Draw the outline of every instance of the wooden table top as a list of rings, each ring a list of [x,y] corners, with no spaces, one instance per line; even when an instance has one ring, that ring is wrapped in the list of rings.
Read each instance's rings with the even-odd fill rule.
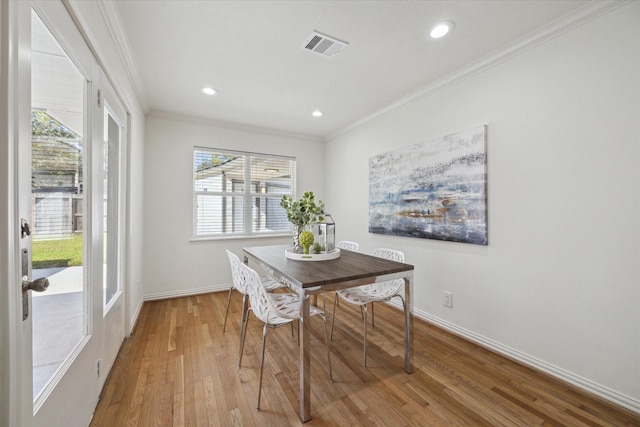
[[[341,250],[340,257],[332,260],[320,261],[302,261],[286,258],[285,251],[288,245],[276,245],[274,246],[260,246],[243,248],[244,252],[255,261],[264,263],[266,267],[270,268],[286,278],[294,284],[303,288],[317,287],[330,288],[332,284],[343,284],[351,282],[353,286],[373,282],[375,277],[415,270],[413,265],[402,263],[347,250]]]

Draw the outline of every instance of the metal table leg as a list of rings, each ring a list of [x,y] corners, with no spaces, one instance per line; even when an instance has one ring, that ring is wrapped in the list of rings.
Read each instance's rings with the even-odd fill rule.
[[[300,330],[300,400],[300,417],[303,422],[311,420],[310,409],[310,300],[309,295],[302,290],[301,295],[302,302],[301,309],[302,324]]]
[[[406,304],[405,313],[405,371],[408,373],[413,373],[413,354],[412,345],[413,341],[412,316],[413,307],[411,298],[413,282],[413,271],[412,273],[404,278],[405,284],[405,306]]]

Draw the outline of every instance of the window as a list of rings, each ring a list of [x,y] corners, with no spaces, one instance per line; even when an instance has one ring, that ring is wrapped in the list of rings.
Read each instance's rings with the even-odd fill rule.
[[[292,158],[258,154],[195,148],[193,160],[194,184],[194,237],[212,237],[281,234],[290,230],[285,211],[279,204],[283,195],[292,196],[296,161]]]

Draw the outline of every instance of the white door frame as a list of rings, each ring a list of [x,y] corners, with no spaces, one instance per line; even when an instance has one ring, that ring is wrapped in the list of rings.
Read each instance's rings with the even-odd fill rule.
[[[30,27],[30,16],[20,10],[27,6],[20,2],[4,1],[0,3],[0,90],[0,174],[0,197],[7,202],[1,204],[0,219],[1,232],[7,236],[6,240],[0,240],[0,274],[0,343],[4,353],[0,360],[0,420],[3,425],[19,425],[21,412],[20,383],[22,360],[21,348],[18,343],[22,334],[22,324],[15,321],[21,314],[20,266],[19,251],[20,246],[18,190],[18,144],[20,127],[18,121],[20,110],[31,108],[23,104],[30,104],[30,100],[21,99],[19,95],[30,87],[30,73],[24,69],[28,64],[28,58],[18,55],[22,50],[20,44],[29,43],[19,36],[20,25]]]
[[[24,36],[25,28],[30,29],[31,9],[32,3],[27,1],[0,1],[0,200],[7,202],[0,204],[0,233],[8,237],[0,239],[0,346],[3,350],[0,354],[0,425],[28,426],[32,421],[23,419],[23,414],[33,412],[32,394],[27,399],[21,381],[27,369],[31,373],[31,354],[25,355],[20,344],[25,331],[25,324],[17,319],[22,319],[21,265],[20,256],[21,239],[19,229],[21,208],[19,162],[20,141],[30,140],[30,120],[31,112],[30,87],[31,83],[30,58],[24,52],[30,52],[30,36]],[[93,168],[90,186],[86,192],[95,216],[85,230],[92,242],[87,257],[95,265],[87,278],[90,283],[96,283],[102,276],[102,249],[102,229],[101,222],[102,192],[97,189],[102,185],[100,159],[90,155]],[[91,337],[97,342],[86,356],[79,357],[73,363],[96,371],[96,359],[100,359],[105,350],[103,343],[105,332],[100,324],[90,325],[91,330],[101,336]],[[90,394],[95,393],[95,403],[89,408],[84,408],[77,412],[85,412],[79,418],[72,415],[64,419],[64,425],[74,425],[87,419],[86,411],[93,413],[98,394],[107,375],[106,368],[99,378],[81,378],[82,383],[93,389]],[[102,293],[94,290],[88,292],[91,303],[89,320],[100,323],[103,315]],[[124,189],[129,177],[128,157],[129,153],[130,119],[128,114],[126,118],[123,151]],[[93,96],[98,90],[99,68],[95,57],[91,74],[95,79],[90,86],[89,102],[95,102]],[[95,139],[101,129],[97,124],[103,118],[98,114],[89,114],[91,135],[86,135],[86,139]],[[123,232],[129,234],[128,191],[124,190]],[[70,392],[68,413],[80,409]],[[123,253],[121,279],[125,279],[127,268],[127,256]],[[127,305],[126,290],[120,297],[126,314]],[[66,380],[62,388],[69,391],[73,382]],[[58,12],[63,12],[71,23],[75,26],[67,11],[58,8]],[[53,2],[64,8],[63,2]],[[123,313],[125,323],[130,319]],[[130,327],[125,324],[125,335]]]

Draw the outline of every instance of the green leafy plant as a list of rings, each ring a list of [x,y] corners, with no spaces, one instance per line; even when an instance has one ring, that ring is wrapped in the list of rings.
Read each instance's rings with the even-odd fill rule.
[[[303,195],[299,200],[295,200],[291,197],[285,195],[282,198],[280,204],[286,211],[288,221],[297,226],[306,226],[314,222],[324,221],[323,210],[324,212],[324,203],[321,199],[316,201],[314,193],[311,191],[305,191]]]
[[[302,246],[304,250],[304,254],[309,254],[309,249],[312,244],[313,244],[314,240],[314,234],[309,231],[304,231],[300,233],[299,237],[299,241]]]

